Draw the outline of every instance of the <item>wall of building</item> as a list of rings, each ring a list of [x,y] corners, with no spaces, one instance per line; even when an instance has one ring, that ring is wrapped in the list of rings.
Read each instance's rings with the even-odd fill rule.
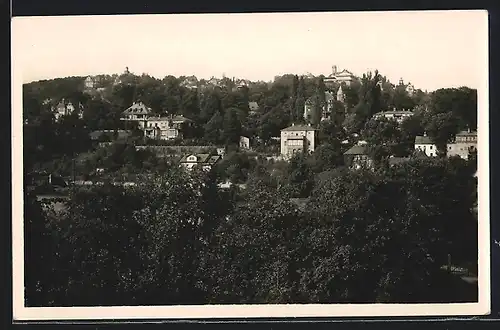
[[[425,152],[426,155],[430,157],[433,157],[437,155],[437,148],[435,145],[427,144],[415,144],[415,150],[420,150],[424,152]]]

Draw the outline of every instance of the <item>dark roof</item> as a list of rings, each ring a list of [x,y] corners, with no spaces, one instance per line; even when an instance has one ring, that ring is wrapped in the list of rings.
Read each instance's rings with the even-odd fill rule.
[[[291,126],[290,126],[281,130],[282,131],[310,131],[317,130],[317,129],[311,126],[305,125],[293,125]]]
[[[345,152],[344,155],[366,155],[368,154],[366,145],[355,145]]]
[[[428,136],[416,136],[415,139],[415,144],[434,144],[434,143],[430,137]]]
[[[201,154],[189,154],[182,157],[180,161],[181,163],[185,162],[189,162],[187,160],[188,157],[192,156],[196,156],[197,158],[197,163],[208,163],[206,162],[210,161],[210,154],[203,154],[199,153]]]
[[[133,104],[122,113],[127,114],[150,114],[152,111],[152,109],[148,107],[143,103],[142,102],[138,102]]]
[[[477,132],[472,131],[468,132],[470,131],[462,131],[458,133],[457,132],[456,136],[477,136]]]

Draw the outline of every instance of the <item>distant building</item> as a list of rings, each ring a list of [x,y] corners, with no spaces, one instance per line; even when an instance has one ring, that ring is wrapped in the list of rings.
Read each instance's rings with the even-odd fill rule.
[[[325,92],[325,99],[326,103],[322,106],[321,120],[325,120],[330,118],[334,106],[334,102],[335,100],[334,95],[330,92]],[[310,97],[312,98],[307,99],[304,106],[304,113],[303,115],[306,120],[310,121],[311,119],[312,112],[314,108],[315,104],[315,97]]]
[[[364,167],[367,168],[373,168],[373,160],[370,156],[368,152],[368,145],[361,142],[347,150],[344,154],[345,163],[352,169],[356,170],[360,169]]]
[[[455,156],[457,155],[464,159],[468,159],[470,154],[477,152],[477,132],[473,132],[469,130],[470,131],[463,131],[458,133],[455,138],[455,142],[447,144],[447,156]]]
[[[142,102],[134,102],[130,107],[125,110],[122,114],[121,120],[130,121],[134,121],[139,123],[139,127],[143,128],[147,126],[145,123],[147,118],[152,115],[152,109],[147,106]]]
[[[424,153],[428,156],[431,157],[437,156],[437,148],[435,144],[430,137],[428,137],[425,132],[423,136],[416,136],[415,139],[415,150],[420,151]]]
[[[242,149],[249,150],[250,148],[250,140],[249,138],[244,136],[240,136],[239,146],[241,150]]]
[[[145,137],[153,139],[167,140],[182,137],[182,126],[191,124],[191,120],[182,116],[168,116],[160,117],[150,116],[145,119],[143,128]]]
[[[182,125],[189,125],[192,121],[189,119],[179,115],[173,116],[174,115],[167,116],[153,115],[152,109],[141,102],[137,102],[125,110],[122,114],[121,120],[137,122],[140,129],[144,131],[144,136],[148,138],[166,140],[181,137]]]
[[[345,70],[339,71],[337,70],[337,66],[333,65],[335,66],[332,66],[332,73],[326,77],[325,78],[324,80],[325,84],[329,85],[334,84],[340,84],[344,83],[348,86],[355,80],[355,76],[349,71],[344,69]]]
[[[206,171],[210,170],[219,160],[221,158],[219,155],[203,154],[191,154],[183,157],[180,162],[180,165],[187,170],[191,170],[195,168],[200,168]]]
[[[94,89],[96,86],[96,82],[93,77],[89,76],[85,79],[84,84],[85,89]]]
[[[190,89],[197,89],[199,84],[198,79],[194,76],[187,76],[189,77],[185,77],[180,83],[180,86]]]
[[[342,86],[339,86],[339,88],[337,92],[337,101],[344,103],[345,101],[345,95],[342,89]]]
[[[391,111],[385,111],[377,113],[373,116],[374,119],[387,118],[385,119],[393,120],[397,121],[400,125],[406,118],[413,116],[413,112],[410,110],[395,110],[395,109]]]
[[[54,115],[56,121],[59,121],[63,116],[67,116],[75,112],[76,111],[78,111],[78,117],[81,119],[83,116],[83,107],[80,103],[76,108],[71,101],[68,101],[64,99],[62,99],[56,106],[52,108]]]
[[[284,159],[288,159],[292,157],[295,153],[302,153],[300,152],[312,153],[315,149],[315,135],[316,129],[308,125],[298,125],[292,124],[292,126],[286,128],[281,131],[281,154]]]
[[[250,112],[253,113],[257,112],[259,110],[259,106],[257,102],[249,102],[248,104]]]

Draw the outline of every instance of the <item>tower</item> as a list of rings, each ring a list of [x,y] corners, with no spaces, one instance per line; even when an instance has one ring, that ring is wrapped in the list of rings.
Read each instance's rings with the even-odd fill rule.
[[[345,96],[342,90],[342,86],[340,86],[337,92],[337,101],[344,103],[345,101]]]
[[[334,75],[337,74],[337,67],[338,66],[334,65],[332,67],[332,72]]]

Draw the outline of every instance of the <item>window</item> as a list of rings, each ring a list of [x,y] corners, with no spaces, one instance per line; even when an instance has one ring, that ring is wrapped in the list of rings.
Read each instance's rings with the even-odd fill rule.
[[[433,148],[432,144],[430,147],[430,150],[434,149]]]

